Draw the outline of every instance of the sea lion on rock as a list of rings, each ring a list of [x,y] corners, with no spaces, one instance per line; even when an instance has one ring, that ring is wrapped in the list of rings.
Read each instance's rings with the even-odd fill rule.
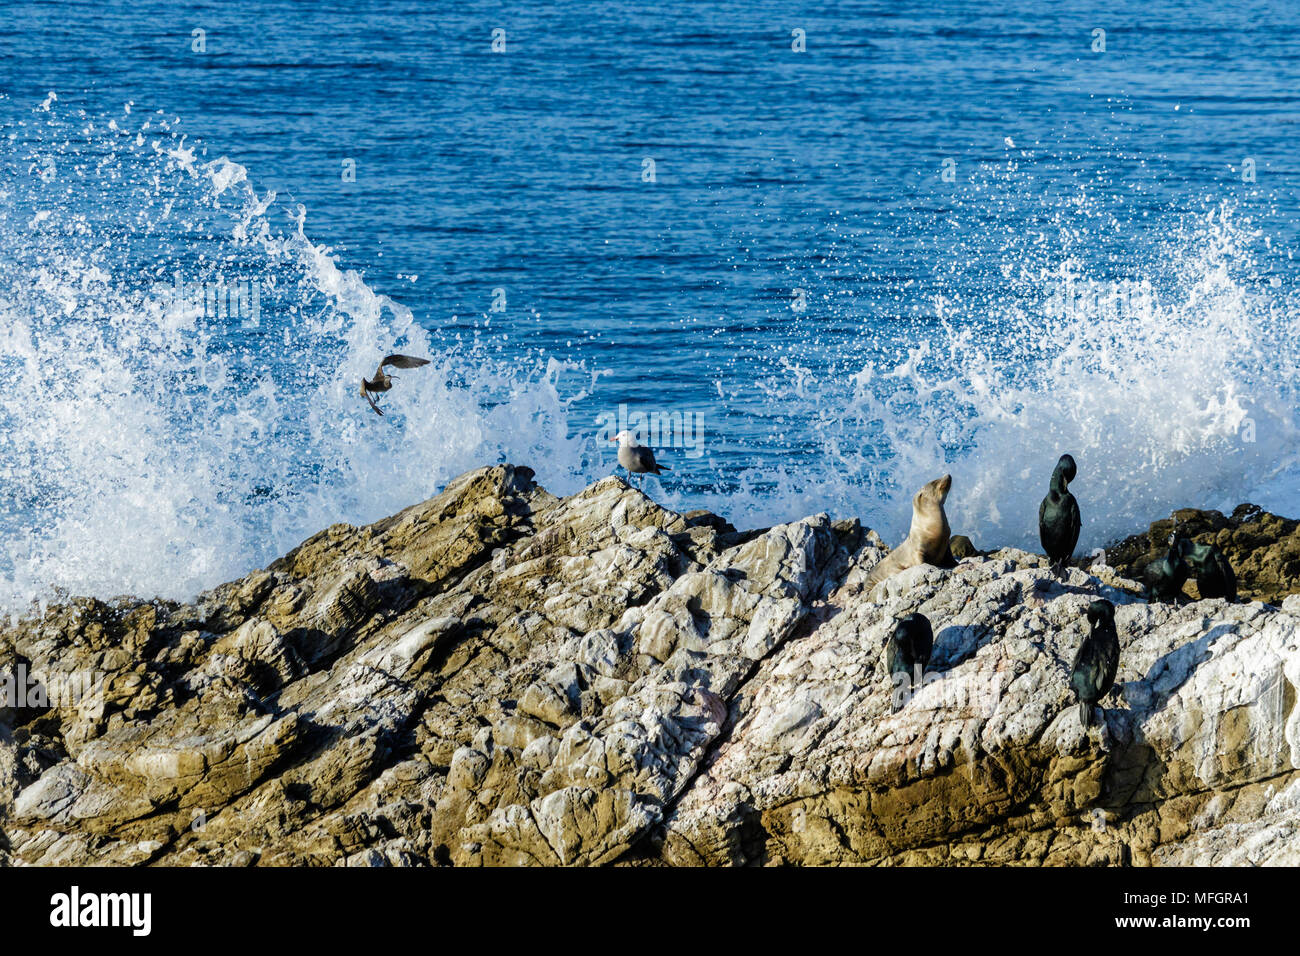
[[[955,562],[970,558],[985,556],[985,552],[978,549],[967,535],[955,535],[950,538],[949,551],[951,557]]]
[[[1106,599],[1092,601],[1085,613],[1090,624],[1090,632],[1080,645],[1071,668],[1070,685],[1079,704],[1080,722],[1085,729],[1091,726],[1093,708],[1113,687],[1118,665],[1120,650],[1114,618],[1114,605]]]
[[[1067,454],[1060,457],[1052,475],[1048,494],[1040,504],[1039,519],[1040,540],[1054,576],[1070,560],[1077,545],[1081,527],[1080,512],[1077,501],[1069,490],[1068,485],[1076,477],[1077,469],[1073,457]]]
[[[900,619],[886,646],[886,661],[893,683],[893,699],[891,712],[896,713],[922,685],[925,666],[929,663],[933,646],[933,631],[930,621],[923,614],[911,613]]]
[[[950,529],[944,508],[944,503],[951,487],[952,475],[945,475],[926,484],[912,497],[913,514],[909,533],[905,541],[892,551],[872,570],[865,583],[867,589],[893,575],[920,564],[951,566],[952,561],[949,551]]]

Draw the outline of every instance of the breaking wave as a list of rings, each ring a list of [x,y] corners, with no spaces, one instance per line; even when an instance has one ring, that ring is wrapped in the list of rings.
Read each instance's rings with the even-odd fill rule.
[[[331,522],[369,522],[429,496],[465,469],[503,460],[533,465],[552,492],[567,493],[611,470],[610,452],[596,443],[590,408],[607,405],[589,356],[518,356],[498,342],[435,335],[308,236],[305,209],[257,189],[244,166],[190,142],[174,117],[125,111],[108,120],[60,109],[54,97],[5,131],[0,186],[0,522],[0,606],[16,608],[60,590],[108,597],[130,593],[182,598],[259,566]],[[890,537],[904,533],[913,490],[944,471],[954,474],[951,524],[983,546],[1036,546],[1036,508],[1059,453],[1076,456],[1086,549],[1101,545],[1181,506],[1228,508],[1246,499],[1288,514],[1300,512],[1296,368],[1300,367],[1300,313],[1272,263],[1270,243],[1227,203],[1182,214],[1179,227],[1116,260],[1094,252],[1100,235],[1129,240],[1102,205],[1071,199],[1035,230],[977,251],[958,241],[936,256],[936,279],[925,292],[899,289],[897,299],[921,317],[892,322],[850,305],[836,307],[860,329],[856,337],[773,348],[767,370],[701,368],[701,376],[732,376],[709,421],[732,424],[742,455],[675,462],[671,480],[651,480],[655,496],[678,508],[711,507],[743,526],[771,523],[819,511],[858,516]],[[379,356],[394,350],[431,356],[433,365],[402,376],[382,419],[367,411],[356,390]],[[995,274],[994,287],[973,293],[970,271]]]

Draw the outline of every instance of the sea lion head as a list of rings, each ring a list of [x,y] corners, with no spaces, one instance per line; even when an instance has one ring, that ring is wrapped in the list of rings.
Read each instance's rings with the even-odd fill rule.
[[[931,481],[922,487],[913,498],[913,509],[922,510],[929,503],[934,503],[942,507],[950,490],[952,480],[951,475],[945,475],[940,478]]]
[[[945,475],[928,483],[917,492],[913,499],[913,513],[909,539],[917,549],[920,560],[933,564],[943,560],[948,551],[950,530],[944,507],[944,503],[951,487],[951,475]]]

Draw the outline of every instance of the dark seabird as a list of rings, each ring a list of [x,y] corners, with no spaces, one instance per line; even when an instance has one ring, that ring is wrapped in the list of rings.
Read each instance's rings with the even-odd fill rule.
[[[1225,598],[1231,603],[1237,601],[1237,584],[1235,574],[1227,557],[1212,544],[1199,544],[1188,542],[1185,553],[1185,562],[1188,569],[1196,577],[1198,590],[1202,599]]]
[[[1093,706],[1113,688],[1118,665],[1120,650],[1114,619],[1114,606],[1108,600],[1100,599],[1090,603],[1086,613],[1091,630],[1078,649],[1071,668],[1070,685],[1079,704],[1080,721],[1085,729],[1091,726]]]
[[[1193,544],[1176,529],[1170,536],[1170,546],[1166,557],[1151,563],[1146,570],[1146,594],[1148,601],[1176,601],[1182,593],[1182,588],[1190,573],[1186,560],[1187,551]]]
[[[923,614],[913,613],[900,619],[886,645],[886,662],[895,688],[892,712],[897,712],[911,695],[922,686],[924,670],[930,661],[933,645],[933,632],[929,621]],[[896,692],[904,687],[908,691],[901,695]],[[906,675],[901,681],[898,675]]]
[[[1039,517],[1040,541],[1054,574],[1070,560],[1077,544],[1081,527],[1080,512],[1077,501],[1068,488],[1069,482],[1073,481],[1077,471],[1074,459],[1067,454],[1061,456],[1052,474],[1049,493],[1040,504]]]
[[[640,444],[632,432],[625,430],[620,432],[611,440],[619,443],[617,455],[618,463],[631,474],[644,474],[648,473],[658,475],[669,468],[656,462],[652,449]]]
[[[385,372],[385,367],[389,366],[399,369],[411,369],[429,364],[429,360],[398,354],[393,354],[385,357],[380,363],[373,380],[362,379],[361,396],[365,398],[375,412],[380,415],[384,414],[371,394],[387,392],[392,386],[393,377]]]

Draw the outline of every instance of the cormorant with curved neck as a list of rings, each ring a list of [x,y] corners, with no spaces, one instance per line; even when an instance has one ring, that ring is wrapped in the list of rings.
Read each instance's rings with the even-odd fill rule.
[[[1075,478],[1077,470],[1074,459],[1068,454],[1061,456],[1052,474],[1049,492],[1040,505],[1039,518],[1040,541],[1051,566],[1054,575],[1072,556],[1079,538],[1081,526],[1081,517],[1077,501],[1069,490],[1068,485]]]
[[[1170,547],[1165,557],[1151,563],[1146,570],[1146,596],[1149,601],[1177,601],[1182,594],[1182,587],[1191,573],[1186,561],[1187,553],[1194,544],[1175,528],[1169,539]]]

